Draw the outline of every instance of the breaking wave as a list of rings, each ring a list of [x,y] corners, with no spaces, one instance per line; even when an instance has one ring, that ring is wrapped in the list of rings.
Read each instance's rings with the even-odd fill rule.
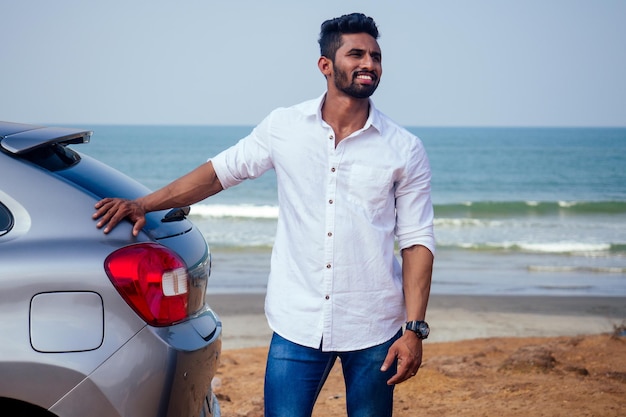
[[[481,225],[485,218],[563,215],[585,215],[626,214],[626,202],[614,201],[583,202],[567,201],[539,202],[533,201],[525,201],[521,202],[471,202],[435,205],[435,213],[436,221],[442,224],[454,224],[459,226],[474,225]],[[205,204],[201,203],[193,206],[191,214],[195,216],[210,217],[236,217],[257,219],[262,218],[275,220],[278,216],[278,206],[274,205],[231,204]]]

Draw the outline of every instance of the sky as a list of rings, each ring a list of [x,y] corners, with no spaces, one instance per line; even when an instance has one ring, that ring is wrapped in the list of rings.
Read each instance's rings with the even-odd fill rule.
[[[373,17],[379,26],[383,63],[381,83],[373,98],[378,108],[404,126],[626,126],[626,0],[460,0],[456,1],[388,0],[321,0],[301,2],[282,0],[167,0],[0,0],[0,120],[27,123],[97,125],[105,124],[160,125],[256,125],[273,109],[320,96],[325,90],[325,81],[317,67],[319,26],[324,20],[355,11]]]

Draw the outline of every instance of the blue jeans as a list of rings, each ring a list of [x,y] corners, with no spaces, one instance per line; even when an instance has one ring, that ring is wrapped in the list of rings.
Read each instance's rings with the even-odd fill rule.
[[[393,405],[393,386],[387,385],[386,381],[396,373],[396,363],[386,371],[381,373],[380,369],[390,347],[401,335],[400,330],[392,339],[380,345],[361,350],[348,352],[324,352],[320,349],[305,347],[291,342],[274,333],[269,349],[265,379],[265,417],[310,417],[317,397],[337,358],[341,361],[346,387],[347,412],[349,417],[391,417]]]

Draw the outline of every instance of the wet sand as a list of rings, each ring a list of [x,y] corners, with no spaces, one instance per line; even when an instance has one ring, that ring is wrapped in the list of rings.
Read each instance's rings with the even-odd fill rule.
[[[427,319],[432,330],[428,342],[442,342],[491,337],[567,336],[604,333],[612,331],[614,325],[618,325],[626,320],[626,297],[593,297],[523,296],[486,296],[442,295],[433,294],[430,298]],[[271,334],[263,313],[264,294],[209,294],[208,301],[221,318],[224,324],[223,341],[224,350],[248,347],[259,347],[268,345]]]

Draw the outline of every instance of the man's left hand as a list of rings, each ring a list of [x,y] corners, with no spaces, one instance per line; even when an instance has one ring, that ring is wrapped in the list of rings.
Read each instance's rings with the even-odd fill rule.
[[[397,373],[386,382],[390,385],[398,384],[416,375],[422,362],[422,340],[418,338],[414,332],[410,331],[405,331],[404,335],[394,342],[390,348],[381,368],[381,371],[386,371],[397,357]]]

